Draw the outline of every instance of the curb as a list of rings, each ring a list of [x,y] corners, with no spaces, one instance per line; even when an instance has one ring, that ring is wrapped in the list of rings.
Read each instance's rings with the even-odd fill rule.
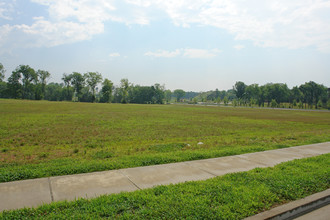
[[[330,189],[327,189],[327,190],[311,195],[302,199],[291,202],[272,209],[258,214],[247,218],[244,219],[246,220],[259,220],[263,219],[272,220],[290,220],[306,214],[329,204],[330,204]]]

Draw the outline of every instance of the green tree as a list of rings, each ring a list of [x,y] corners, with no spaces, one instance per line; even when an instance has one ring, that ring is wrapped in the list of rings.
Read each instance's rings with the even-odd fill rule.
[[[72,75],[70,74],[66,74],[64,73],[62,77],[63,83],[64,81],[65,88],[63,90],[64,100],[68,101],[72,101],[73,96],[74,92],[73,88],[71,86]]]
[[[47,83],[47,79],[50,78],[50,73],[48,71],[42,70],[38,70],[36,73],[38,77],[40,86],[41,94],[41,99],[44,99],[45,95],[45,91]]]
[[[185,93],[185,91],[181,89],[175,89],[173,93],[176,98],[177,103],[178,102],[184,97]]]
[[[131,85],[128,80],[129,79],[121,79],[120,86],[120,91],[119,89],[120,93],[119,91],[121,98],[121,103],[128,103],[129,101],[129,90],[131,86]]]
[[[2,82],[3,81],[5,77],[5,73],[6,71],[2,63],[0,63],[0,82]]]
[[[300,86],[299,88],[302,92],[304,97],[304,101],[306,104],[307,102],[310,107],[314,104],[316,109],[318,107],[317,104],[321,97],[326,96],[327,92],[327,88],[324,86],[316,83],[312,81],[310,81]]]
[[[166,90],[165,93],[165,97],[166,103],[170,103],[172,95],[172,94],[171,90]]]
[[[35,99],[35,87],[38,81],[38,77],[34,69],[27,65],[21,65],[17,67],[13,73],[14,73],[21,76],[22,78],[22,98],[25,99]]]
[[[275,99],[272,99],[271,104],[272,109],[273,108],[277,108],[278,106],[278,104]]]
[[[111,103],[112,99],[113,87],[113,83],[109,79],[105,79],[102,84],[101,95],[101,102],[107,103]]]
[[[44,99],[46,100],[53,101],[61,101],[66,100],[66,94],[67,96],[65,89],[66,89],[63,84],[56,83],[50,82],[52,83],[47,84],[45,88],[45,95]]]
[[[226,95],[223,100],[225,106],[227,106],[229,102],[228,98],[227,97]]]
[[[155,104],[163,104],[165,96],[165,88],[164,84],[162,87],[160,84],[156,83],[153,87],[152,85],[153,90],[153,94],[154,93],[152,98],[152,102]]]
[[[245,92],[246,86],[244,82],[239,81],[237,82],[236,82],[233,88],[235,94],[238,99],[241,100],[244,98],[245,94]]]
[[[97,85],[98,84],[102,82],[102,78],[101,74],[100,74],[96,72],[89,72],[85,74],[86,81],[88,85],[89,86],[92,93],[92,102],[96,101],[95,100],[95,89]]]
[[[291,97],[292,101],[295,100],[299,102],[299,101],[303,101],[303,98],[304,96],[301,90],[296,86],[292,88],[291,91]]]
[[[233,101],[233,105],[235,108],[238,104],[236,99],[234,99]]]
[[[2,64],[1,62],[0,65],[0,98],[6,98],[7,96],[7,83],[3,81],[5,77],[5,74],[6,70],[5,70],[3,65]]]
[[[20,82],[21,78],[21,74],[19,72],[15,71],[13,71],[11,75],[8,79],[7,87],[8,89],[8,96],[15,99],[23,97],[22,96],[22,86]]]
[[[83,75],[77,72],[73,72],[71,75],[71,84],[73,87],[76,94],[76,96],[78,100],[79,102],[82,95],[82,89],[84,88],[85,84],[85,79]]]

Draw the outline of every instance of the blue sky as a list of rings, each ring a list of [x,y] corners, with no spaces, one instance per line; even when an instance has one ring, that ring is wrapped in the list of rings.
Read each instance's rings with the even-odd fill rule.
[[[156,83],[165,84],[166,88],[173,90],[178,88],[195,91],[204,91],[217,89],[224,90],[230,89],[236,81],[242,81],[248,84],[256,83],[260,84],[281,82],[287,83],[289,87],[299,85],[311,80],[330,87],[330,1],[320,0],[268,0],[167,0],[24,0],[0,0],[0,61],[6,68],[6,78],[19,64],[26,64],[36,69],[48,70],[52,76],[51,81],[60,82],[63,73],[97,71],[118,85],[121,78],[128,78],[133,84],[150,85]]]

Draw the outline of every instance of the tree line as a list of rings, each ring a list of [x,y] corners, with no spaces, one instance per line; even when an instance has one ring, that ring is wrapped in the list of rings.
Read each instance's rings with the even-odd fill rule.
[[[78,72],[74,72],[70,74],[63,74],[62,78],[62,83],[47,83],[51,76],[50,72],[43,70],[35,70],[27,65],[19,65],[8,78],[7,82],[4,81],[5,72],[6,72],[2,64],[0,62],[0,98],[26,99],[35,100],[64,101],[95,102],[110,103],[110,102],[121,103],[159,104],[163,104],[165,101],[170,102],[173,93],[169,90],[165,90],[165,86],[157,83],[151,86],[145,86],[135,85],[129,82],[128,79],[121,79],[119,86],[115,86],[112,81],[106,78],[104,80],[100,73],[96,72],[89,72],[82,74]],[[101,89],[97,88],[100,83],[101,85]]]
[[[121,79],[120,85],[115,86],[112,81],[106,78],[104,80],[100,73],[96,72],[89,72],[82,74],[78,72],[74,72],[70,74],[63,74],[61,83],[47,82],[51,76],[50,72],[43,70],[35,70],[27,65],[19,65],[8,78],[7,82],[4,81],[6,70],[0,62],[0,98],[28,99],[35,100],[64,101],[94,102],[109,103],[125,103],[158,104],[169,103],[173,101],[193,103],[202,102],[209,102],[222,103],[226,105],[231,104],[235,106],[283,107],[284,102],[293,108],[326,108],[330,109],[330,90],[322,84],[318,84],[312,81],[306,83],[289,89],[287,85],[282,83],[270,83],[260,86],[256,84],[247,85],[240,81],[236,82],[232,89],[225,91],[219,91],[218,89],[204,93],[186,92],[180,88],[173,91],[165,89],[165,86],[157,83],[151,86],[146,86],[134,85],[126,79]],[[101,85],[100,90],[97,85]]]
[[[257,84],[247,85],[243,82],[239,81],[240,82],[236,82],[233,88],[239,104],[265,106],[266,103],[268,107],[281,107],[281,103],[290,103],[289,107],[310,108],[316,107],[314,109],[323,108],[330,108],[330,89],[321,84],[318,84],[312,81],[303,84],[299,86],[296,86],[291,89],[289,89],[287,85],[282,83],[270,83],[260,86]]]

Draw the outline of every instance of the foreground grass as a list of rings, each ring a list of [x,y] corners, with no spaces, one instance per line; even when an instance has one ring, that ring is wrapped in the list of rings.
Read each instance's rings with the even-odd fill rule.
[[[233,155],[300,145],[330,141],[330,112],[315,112],[244,108],[230,108],[195,106],[161,105],[133,105],[57,102],[14,100],[0,100],[0,182],[58,175],[81,173],[88,172],[175,162]]]
[[[160,186],[150,189],[114,195],[102,196],[98,198],[89,200],[81,199],[71,202],[59,202],[48,205],[44,205],[35,209],[24,209],[0,213],[0,219],[46,218],[53,219],[85,219],[108,218],[133,219],[241,219],[271,208],[273,206],[308,196],[308,195],[328,189],[330,186],[330,154],[283,163],[272,168],[259,168],[246,172],[234,173],[204,181],[192,182],[166,186]]]

